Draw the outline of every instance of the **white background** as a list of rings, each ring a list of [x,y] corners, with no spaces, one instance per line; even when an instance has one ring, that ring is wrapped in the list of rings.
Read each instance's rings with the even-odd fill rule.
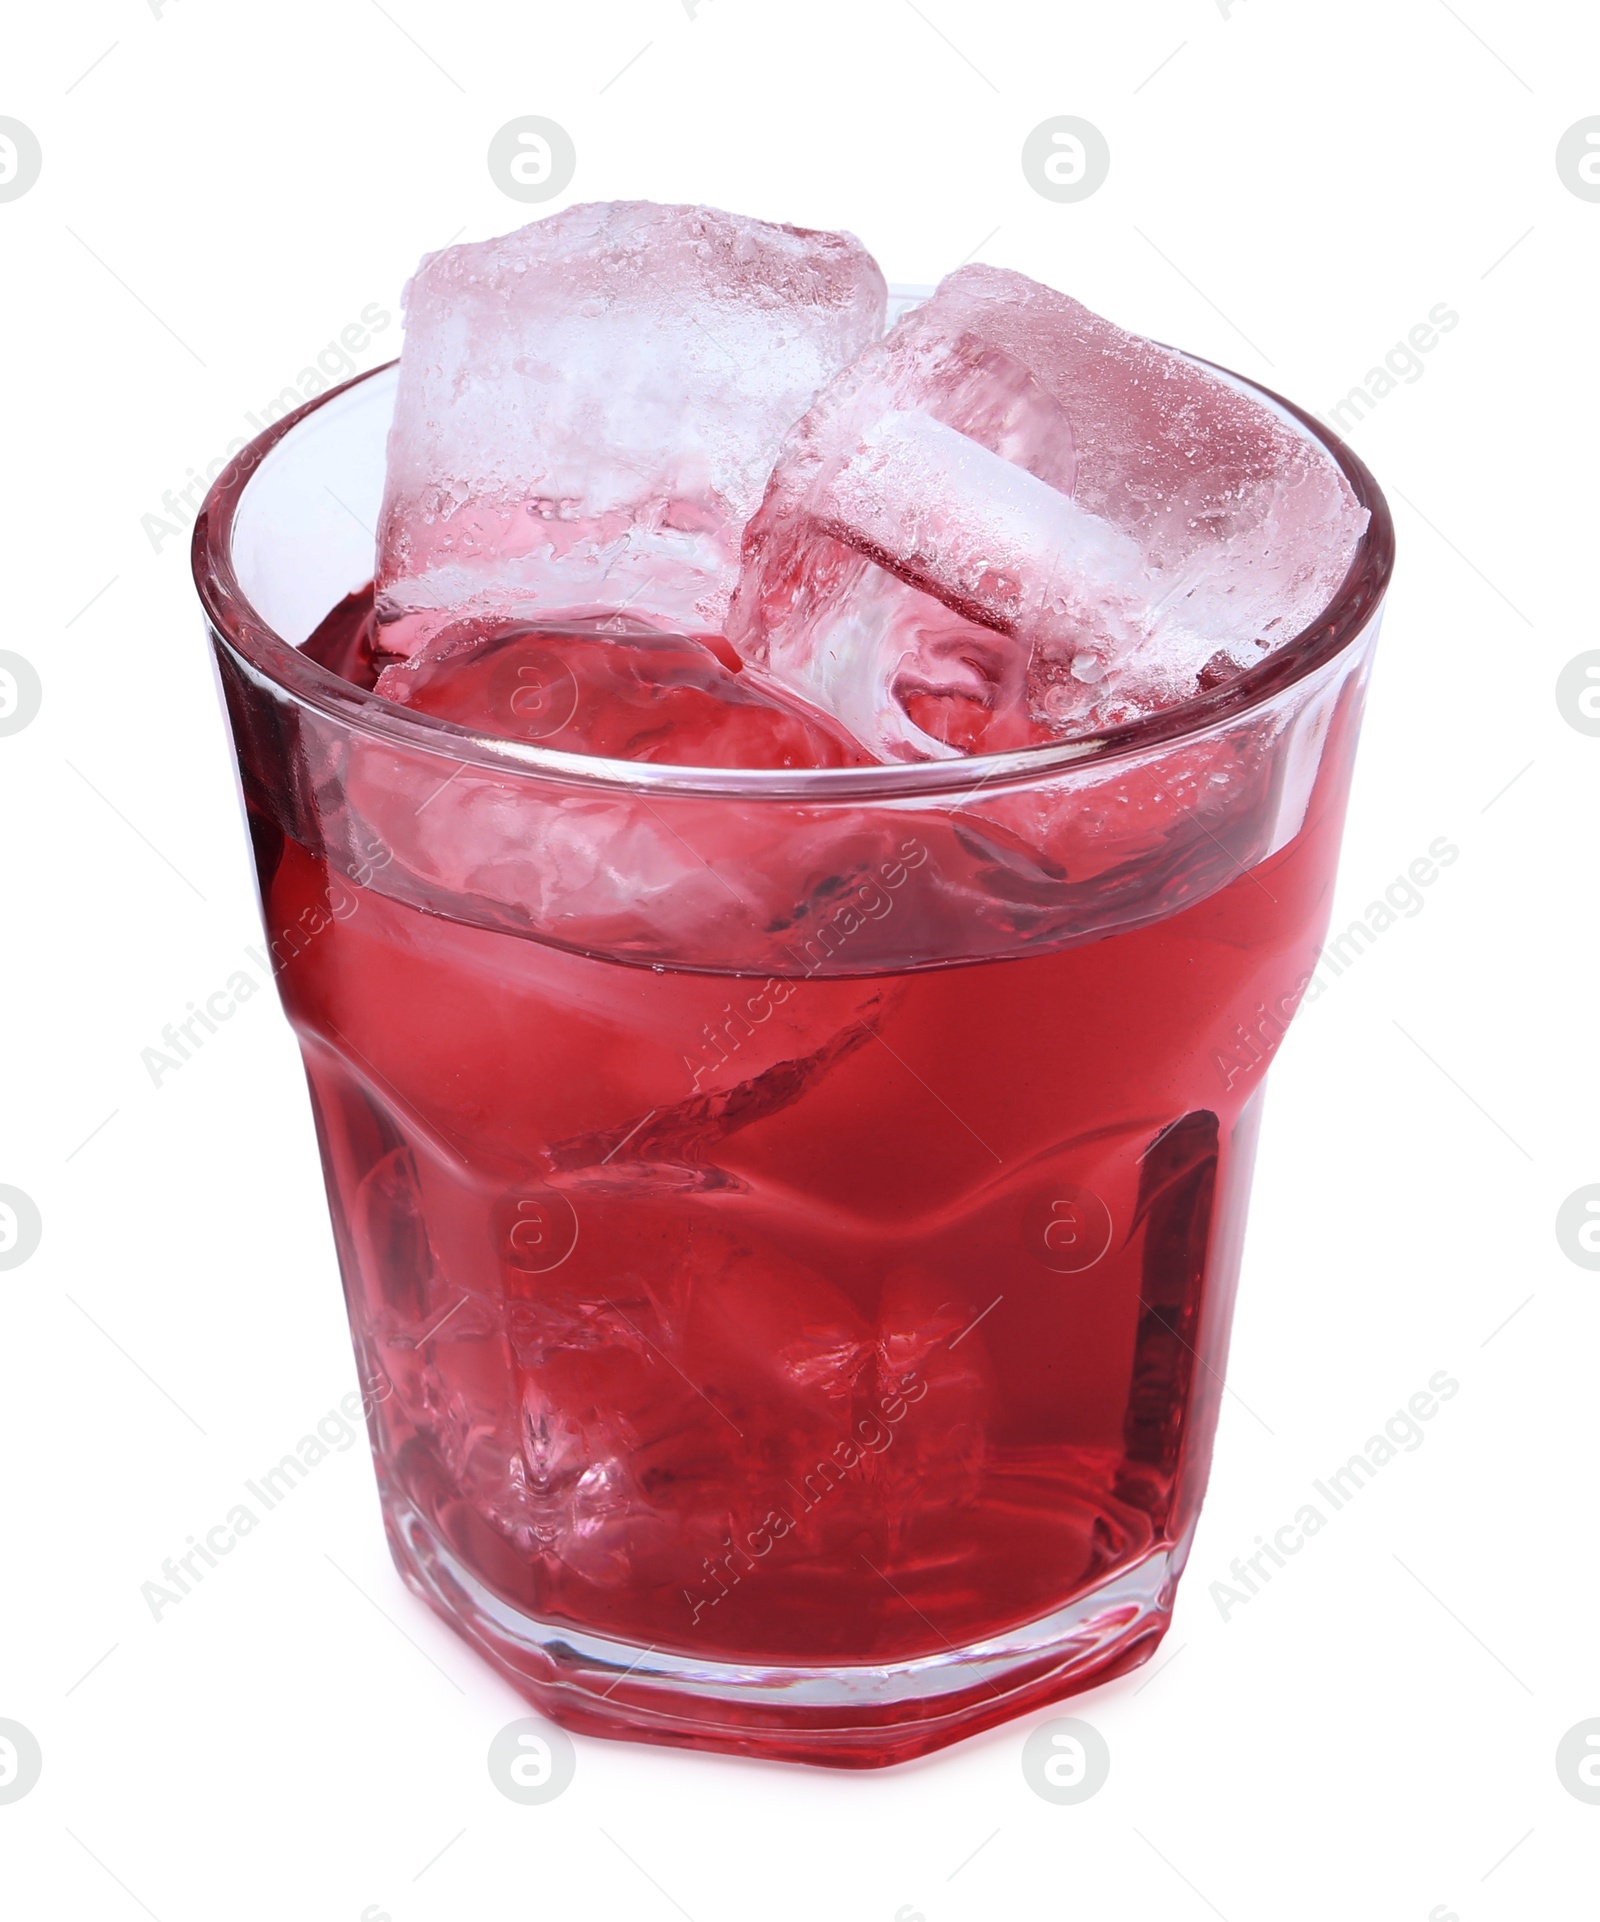
[[[959,1922],[961,1917],[1513,1919],[1591,1913],[1600,1813],[1563,1789],[1553,1759],[1562,1732],[1600,1711],[1592,1412],[1600,1282],[1557,1246],[1558,1205],[1600,1174],[1593,1108],[1594,803],[1600,743],[1562,720],[1554,680],[1595,637],[1595,308],[1600,211],[1557,177],[1557,138],[1600,107],[1600,24],[1592,13],[1492,0],[1149,0],[1134,8],[992,1],[651,0],[557,7],[472,0],[78,0],[11,10],[0,34],[0,108],[38,134],[43,176],[0,211],[5,416],[3,645],[38,667],[43,710],[0,746],[6,935],[0,1176],[40,1204],[43,1245],[0,1280],[5,1563],[0,1708],[43,1745],[40,1785],[0,1811],[2,1900],[17,1916],[340,1922],[559,1916]],[[1425,898],[1300,1017],[1274,1072],[1213,1486],[1172,1631],[1155,1664],[1074,1703],[1111,1745],[1109,1784],[1077,1808],[1040,1801],[1018,1767],[1027,1720],[883,1775],[834,1774],[583,1740],[573,1788],[548,1807],[516,1807],[490,1785],[485,1749],[522,1703],[406,1593],[388,1562],[364,1445],[330,1459],[181,1605],[154,1623],[139,1588],[355,1384],[307,1103],[291,1034],[265,994],[156,1089],[139,1053],[236,968],[259,923],[183,538],[154,547],[142,524],[370,302],[390,310],[421,251],[522,223],[484,164],[491,134],[528,112],[560,121],[578,147],[572,198],[692,199],[862,235],[894,281],[929,282],[970,254],[1050,280],[1130,326],[1217,358],[1324,412],[1441,300],[1461,322],[1350,436],[1394,498],[1401,554],[1356,781],[1335,919],[1343,926],[1442,834],[1461,851]],[[1442,1367],[1461,1393],[1266,1590],[1224,1622],[1207,1589]],[[1022,176],[1026,133],[1067,112],[1105,131],[1111,177],[1082,204],[1049,203]]]

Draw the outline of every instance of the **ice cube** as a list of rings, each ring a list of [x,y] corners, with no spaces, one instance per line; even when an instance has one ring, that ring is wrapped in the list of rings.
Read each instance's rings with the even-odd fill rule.
[[[1070,506],[1076,456],[1070,420],[1022,364],[965,330],[944,325],[936,303],[912,310],[826,389],[789,437],[759,512],[747,532],[745,566],[729,629],[739,649],[785,684],[827,707],[883,759],[951,755],[983,735],[992,748],[1048,737],[1029,722],[1020,696],[1028,649],[971,616],[973,594],[924,592],[939,585],[937,554],[919,550],[940,537],[937,509],[950,493],[918,499],[930,476],[896,471],[886,440],[914,447],[920,432],[930,438],[933,468],[988,457],[992,470]],[[976,551],[985,531],[971,527],[965,557],[969,586],[1004,599],[1006,584],[987,574]]]
[[[1281,415],[1224,380],[1091,314],[1075,301],[1014,273],[964,267],[823,392],[790,436],[745,543],[745,566],[729,629],[738,647],[779,680],[828,708],[884,758],[919,758],[1021,746],[1172,703],[1246,666],[1311,623],[1345,575],[1366,518],[1333,460]]]
[[[933,596],[969,623],[1010,639],[1003,652],[1007,672],[1013,675],[1029,661],[1051,662],[1076,681],[1077,705],[1061,705],[1055,687],[1038,689],[1039,719],[1070,719],[1091,696],[1084,694],[1130,657],[1150,629],[1154,614],[1144,594],[1144,559],[1137,544],[1106,519],[1086,513],[1072,498],[959,431],[917,412],[894,412],[872,427],[844,466],[816,493],[816,508],[823,528],[924,594]],[[918,668],[927,668],[926,648],[915,657]],[[894,686],[907,682],[903,665]]]
[[[663,633],[635,620],[616,617],[563,624],[483,621],[456,622],[439,631],[417,654],[384,670],[375,690],[386,697],[472,729],[568,752],[699,767],[806,768],[859,764],[871,759],[831,717],[789,696],[730,654],[730,665],[696,639]]]
[[[909,1264],[886,1275],[880,1300],[873,1401],[879,1411],[903,1406],[905,1413],[878,1465],[878,1479],[893,1538],[901,1540],[933,1509],[969,1507],[982,1491],[991,1453],[990,1420],[996,1401],[995,1378],[983,1327],[984,1310],[937,1272]]]
[[[448,248],[425,259],[406,291],[406,328],[379,536],[377,603],[384,647],[407,656],[444,623],[472,613],[518,616],[627,609],[694,634],[718,632],[736,579],[741,532],[760,499],[780,441],[820,388],[882,331],[886,288],[877,267],[853,236],[777,226],[704,208],[619,202],[576,206],[500,239]]]
[[[1157,619],[1148,640],[1102,691],[1092,724],[1114,723],[1180,700],[1252,664],[1307,629],[1334,597],[1352,562],[1369,517],[1333,457],[1288,416],[1223,376],[1111,323],[1065,295],[1010,271],[976,265],[956,270],[938,290],[950,326],[963,326],[1027,366],[1072,419],[1078,460],[1073,494],[1081,507],[1120,526],[1144,551]]]

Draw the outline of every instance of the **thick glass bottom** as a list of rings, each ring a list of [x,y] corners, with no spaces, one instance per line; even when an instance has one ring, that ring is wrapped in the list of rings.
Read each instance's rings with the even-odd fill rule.
[[[992,1637],[917,1659],[865,1666],[711,1662],[538,1620],[511,1605],[481,1583],[438,1538],[412,1502],[390,1485],[382,1492],[391,1550],[404,1581],[543,1714],[578,1733],[846,1768],[881,1767],[913,1758],[1102,1682],[1149,1659],[1166,1630],[1178,1572],[1170,1545],[1161,1545],[1084,1595],[1043,1617]]]

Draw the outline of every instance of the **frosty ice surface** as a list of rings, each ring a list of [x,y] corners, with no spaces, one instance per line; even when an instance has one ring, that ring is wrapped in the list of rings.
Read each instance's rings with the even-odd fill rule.
[[[777,679],[829,707],[883,758],[919,758],[1040,742],[1068,729],[1113,723],[1185,698],[1211,679],[1244,668],[1309,624],[1343,578],[1366,520],[1336,464],[1285,419],[1222,378],[1104,321],[1067,297],[1014,273],[963,267],[823,392],[790,436],[746,539],[746,565],[732,619],[736,644]],[[1020,413],[1035,431],[1016,433]]]
[[[762,495],[778,442],[818,389],[882,330],[886,291],[876,264],[850,235],[807,232],[700,208],[618,202],[576,206],[500,239],[448,248],[425,259],[405,294],[406,334],[379,537],[378,612],[387,651],[408,655],[442,623],[476,611],[510,617],[624,608],[694,634],[719,630],[735,579],[742,527]]]

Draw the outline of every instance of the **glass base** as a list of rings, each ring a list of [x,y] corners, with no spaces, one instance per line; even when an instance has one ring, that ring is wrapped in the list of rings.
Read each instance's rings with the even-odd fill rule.
[[[1092,1591],[1038,1620],[947,1652],[886,1664],[807,1666],[708,1661],[534,1619],[484,1586],[439,1539],[408,1499],[391,1487],[382,1490],[390,1547],[404,1581],[544,1715],[577,1733],[845,1768],[877,1768],[913,1758],[1112,1678],[1149,1659],[1167,1629],[1178,1570],[1170,1544],[1153,1549]]]

